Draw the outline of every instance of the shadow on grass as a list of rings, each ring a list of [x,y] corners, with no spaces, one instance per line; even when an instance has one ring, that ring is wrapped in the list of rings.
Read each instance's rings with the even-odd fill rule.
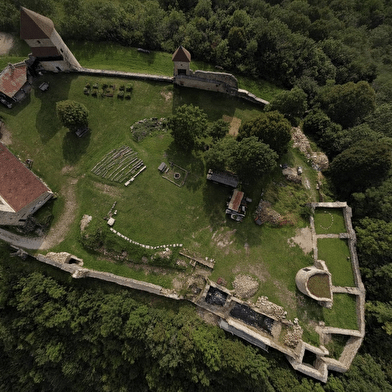
[[[37,99],[41,101],[41,107],[36,117],[36,127],[42,142],[44,144],[48,143],[62,127],[62,125],[57,116],[56,109],[56,103],[60,101],[68,99],[71,83],[77,77],[76,75],[62,74],[58,74],[54,75],[45,75],[37,79],[34,83],[35,92]],[[44,92],[40,91],[38,87],[44,81],[49,82],[50,88]]]
[[[16,103],[15,103],[11,109],[6,108],[6,107],[1,104],[0,105],[0,118],[2,113],[12,116],[16,116],[30,104],[31,100],[30,92],[27,96],[22,102]]]
[[[196,154],[190,152],[182,151],[172,142],[169,146],[165,152],[168,160],[183,168],[189,172],[186,180],[184,186],[189,189],[195,192],[205,183],[204,172],[204,164],[202,158]]]
[[[223,115],[233,117],[236,109],[245,106],[242,100],[231,97],[223,93],[213,92],[191,88],[174,86],[173,91],[173,112],[174,114],[177,108],[185,104],[189,105],[192,104],[201,108],[207,115],[209,121],[215,121],[222,118]]]
[[[69,131],[64,137],[63,142],[63,156],[66,162],[72,165],[76,164],[82,156],[86,151],[90,143],[91,135],[91,131],[81,138],[77,137],[74,132]]]

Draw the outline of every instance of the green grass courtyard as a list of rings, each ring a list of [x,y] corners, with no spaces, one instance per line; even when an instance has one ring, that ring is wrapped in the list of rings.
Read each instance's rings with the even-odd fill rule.
[[[295,235],[296,228],[305,226],[309,223],[300,217],[300,205],[314,200],[316,177],[303,155],[291,149],[281,160],[293,166],[302,166],[312,185],[310,189],[286,181],[278,168],[254,183],[243,185],[243,189],[253,201],[243,222],[238,224],[225,216],[225,204],[231,190],[207,182],[203,153],[199,150],[187,155],[175,148],[172,137],[168,131],[156,132],[139,142],[134,141],[130,129],[131,125],[144,118],[170,116],[178,106],[190,103],[202,107],[211,122],[224,117],[235,117],[244,122],[259,115],[263,108],[219,94],[180,88],[165,83],[136,81],[67,74],[52,75],[46,74],[35,82],[36,87],[44,80],[50,83],[49,91],[43,92],[34,87],[28,100],[10,110],[0,106],[0,113],[11,135],[12,143],[9,148],[24,161],[27,157],[34,160],[33,169],[59,197],[50,208],[56,223],[64,209],[65,190],[71,187],[76,196],[76,217],[64,241],[51,250],[69,252],[84,259],[84,266],[158,284],[171,289],[176,278],[187,271],[140,265],[140,256],[135,257],[135,262],[122,262],[85,248],[80,241],[80,220],[85,213],[93,217],[91,225],[102,226],[105,236],[115,249],[123,249],[136,254],[135,248],[110,232],[104,219],[115,200],[117,211],[115,229],[135,241],[154,246],[165,244],[182,243],[186,254],[215,259],[215,266],[209,278],[214,281],[222,277],[227,283],[227,288],[231,289],[234,278],[239,274],[247,274],[256,278],[260,284],[253,300],[262,295],[268,296],[269,300],[286,308],[290,319],[303,315],[308,305],[298,301],[298,291],[295,284],[295,276],[298,270],[313,263],[313,257],[304,253],[299,246],[290,246],[287,240]],[[124,145],[133,149],[148,168],[129,186],[102,178],[92,173],[91,169],[109,152]],[[76,100],[88,108],[91,133],[80,139],[63,127],[56,116],[56,102],[66,99]],[[252,217],[262,190],[280,214],[287,216],[292,224],[281,227],[256,226]],[[86,83],[103,83],[115,85],[133,83],[131,100],[86,95],[82,92]],[[178,187],[161,177],[157,169],[162,161],[175,163],[189,172],[184,186]],[[346,248],[338,249],[339,256],[329,253],[329,244],[320,242],[319,248],[333,276],[340,276],[340,264],[350,264],[344,258]],[[105,69],[110,59],[86,46],[75,50],[83,65]],[[158,55],[147,58],[141,57],[134,69],[123,69],[138,72],[149,60],[151,73],[157,73],[155,67],[160,68]],[[337,313],[343,310],[337,306],[324,318],[335,324],[340,322]],[[348,276],[349,270],[344,268],[344,279],[337,278],[335,285],[353,285]],[[114,47],[119,55],[114,67],[120,67],[120,48]],[[329,263],[337,257],[336,270]],[[307,336],[313,336],[310,329]]]

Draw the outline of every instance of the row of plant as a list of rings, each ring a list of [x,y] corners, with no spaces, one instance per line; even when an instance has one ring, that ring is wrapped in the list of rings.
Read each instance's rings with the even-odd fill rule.
[[[102,83],[101,86],[98,82],[91,85],[88,81],[85,86],[83,91],[85,95],[90,95],[94,97],[114,97],[116,90],[116,85],[112,84]],[[127,84],[122,84],[118,87],[117,98],[120,99],[124,99],[130,100],[133,89],[132,82]]]

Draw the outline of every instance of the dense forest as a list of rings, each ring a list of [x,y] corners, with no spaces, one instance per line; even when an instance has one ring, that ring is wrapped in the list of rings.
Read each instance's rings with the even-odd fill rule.
[[[337,200],[346,200],[353,208],[360,266],[367,292],[366,325],[367,332],[364,343],[347,375],[332,375],[325,386],[300,376],[286,366],[283,357],[271,355],[265,357],[255,349],[227,336],[223,332],[201,323],[189,308],[173,308],[170,312],[135,301],[127,292],[85,291],[28,269],[14,270],[3,255],[1,272],[0,347],[0,390],[16,390],[177,391],[185,390],[278,391],[392,391],[392,78],[392,3],[386,0],[186,0],[131,0],[115,1],[93,0],[4,0],[0,4],[0,31],[18,31],[20,5],[50,17],[64,39],[115,41],[125,45],[172,52],[181,43],[192,53],[193,58],[211,63],[231,72],[269,80],[287,89],[271,103],[271,109],[280,111],[293,125],[302,124],[304,132],[330,157],[331,164],[326,176],[331,180]]]

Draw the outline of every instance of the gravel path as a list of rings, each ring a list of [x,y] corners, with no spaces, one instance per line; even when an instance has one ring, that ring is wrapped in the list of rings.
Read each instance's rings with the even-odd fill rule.
[[[26,237],[12,233],[0,228],[0,239],[5,241],[11,244],[22,248],[29,249],[46,250],[52,248],[62,242],[65,238],[69,230],[72,223],[76,217],[77,208],[77,204],[75,191],[75,187],[78,181],[74,179],[69,179],[64,185],[61,193],[65,199],[65,207],[60,218],[50,230],[46,236],[42,237]]]

